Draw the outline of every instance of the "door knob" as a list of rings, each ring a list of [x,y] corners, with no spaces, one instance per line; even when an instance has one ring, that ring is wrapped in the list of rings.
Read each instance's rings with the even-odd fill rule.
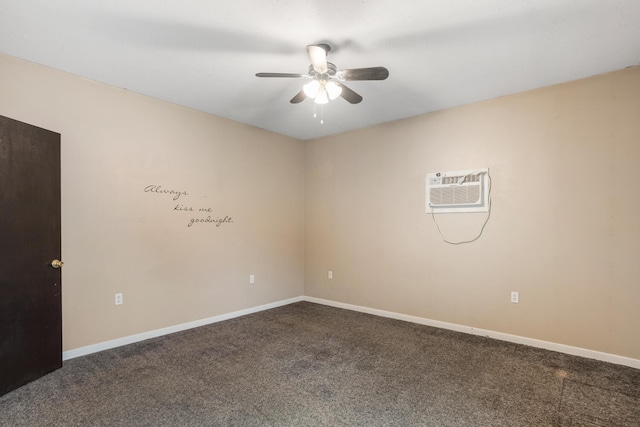
[[[60,268],[64,266],[64,262],[61,261],[57,259],[54,259],[51,264],[53,268],[57,268],[56,269]]]

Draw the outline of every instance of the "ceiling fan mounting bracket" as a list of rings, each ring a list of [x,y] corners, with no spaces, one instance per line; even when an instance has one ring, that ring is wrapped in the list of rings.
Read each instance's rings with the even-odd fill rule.
[[[331,52],[331,46],[329,44],[323,43],[318,43],[320,44],[316,44],[316,46],[321,47],[327,54]]]

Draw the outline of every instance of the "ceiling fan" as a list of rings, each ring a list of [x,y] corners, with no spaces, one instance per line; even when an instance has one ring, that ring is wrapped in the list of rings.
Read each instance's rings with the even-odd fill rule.
[[[327,61],[327,54],[332,50],[328,44],[307,45],[307,50],[311,63],[307,74],[283,73],[257,73],[256,77],[306,78],[312,80],[303,86],[303,89],[290,100],[291,103],[299,103],[308,98],[312,98],[316,104],[325,104],[340,96],[353,105],[362,101],[363,97],[346,86],[341,82],[348,81],[375,80],[385,80],[390,72],[384,67],[375,67],[338,70],[334,64]]]

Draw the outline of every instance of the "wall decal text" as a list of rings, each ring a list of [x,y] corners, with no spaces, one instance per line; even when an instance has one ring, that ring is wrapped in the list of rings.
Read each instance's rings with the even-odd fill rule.
[[[224,216],[208,215],[205,217],[190,217],[185,225],[190,228],[195,224],[213,224],[217,227],[219,227],[223,224],[229,224],[234,222],[231,216],[226,215]],[[144,188],[144,192],[148,193],[172,196],[172,200],[177,201],[181,196],[185,197],[191,195],[186,191],[181,191],[170,189],[166,189],[159,185],[149,185]],[[213,214],[213,208],[209,207],[196,207],[181,203],[173,205],[173,212],[183,213],[183,212],[203,215],[208,214]]]

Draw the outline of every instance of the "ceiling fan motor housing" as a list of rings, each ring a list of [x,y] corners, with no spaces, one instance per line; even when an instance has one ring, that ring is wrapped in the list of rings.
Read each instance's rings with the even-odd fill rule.
[[[318,79],[327,79],[335,77],[337,72],[337,68],[334,63],[327,62],[327,72],[325,73],[320,73],[316,71],[312,65],[309,66],[308,73],[309,76]]]

